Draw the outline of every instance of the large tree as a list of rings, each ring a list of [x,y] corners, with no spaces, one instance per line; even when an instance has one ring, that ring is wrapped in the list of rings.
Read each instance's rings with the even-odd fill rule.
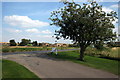
[[[79,58],[82,62],[84,59],[84,52],[89,45],[91,44],[95,44],[100,42],[112,40],[112,38],[117,34],[113,33],[114,24],[113,26],[112,22],[117,18],[116,15],[117,15],[116,12],[112,11],[110,13],[106,13],[106,12],[102,10],[102,6],[98,5],[98,3],[94,2],[90,2],[90,4],[83,4],[83,6],[74,2],[62,2],[66,5],[64,7],[52,12],[50,18],[49,18],[52,22],[51,21],[51,25],[54,25],[60,27],[60,30],[56,31],[55,32],[56,38],[58,39],[62,37],[65,39],[69,39],[74,41],[74,42],[79,44],[80,48],[80,58]]]

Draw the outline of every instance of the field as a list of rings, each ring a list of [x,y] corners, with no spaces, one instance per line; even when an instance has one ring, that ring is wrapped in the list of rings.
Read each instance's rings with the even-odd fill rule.
[[[48,50],[52,50],[52,47],[36,47],[22,46],[3,46],[2,48],[2,52],[16,52],[29,51],[37,51]],[[74,49],[76,47],[57,47],[57,49]]]
[[[83,62],[76,59],[79,58],[79,51],[68,51],[66,52],[59,52],[58,55],[53,54],[49,54],[49,56],[60,59],[64,60],[68,60],[76,63],[85,65],[95,68],[103,70],[116,74],[120,74],[120,72],[118,70],[118,61],[117,60],[113,60],[107,59],[97,57],[93,56],[95,57],[91,56],[85,55],[85,61]]]
[[[20,80],[22,80],[22,78],[25,80],[25,78],[34,78],[34,80],[40,80],[36,75],[23,66],[15,62],[8,60],[2,60],[2,68],[3,66],[2,71],[3,69],[2,74],[3,80],[8,79],[6,78],[11,78],[11,80],[13,80],[17,78],[19,79],[17,80],[19,80],[20,77]]]

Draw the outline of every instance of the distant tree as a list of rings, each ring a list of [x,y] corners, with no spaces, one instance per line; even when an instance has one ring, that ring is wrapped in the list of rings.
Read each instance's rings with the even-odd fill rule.
[[[38,46],[38,45],[37,41],[33,41],[32,45],[34,46]]]
[[[18,45],[21,43],[17,42],[17,46]]]
[[[39,46],[42,46],[42,43],[39,43]]]
[[[113,32],[114,25],[112,23],[117,17],[115,16],[117,16],[116,12],[112,11],[109,13],[105,13],[107,12],[103,11],[102,6],[99,6],[98,3],[94,2],[90,2],[90,4],[83,4],[83,6],[74,2],[64,2],[65,6],[64,7],[52,12],[51,15],[49,19],[52,21],[51,25],[54,25],[60,27],[60,30],[56,31],[56,38],[59,39],[62,37],[65,39],[69,39],[72,40],[79,45],[80,49],[80,56],[79,60],[83,61],[84,59],[84,53],[86,49],[90,44],[94,44],[98,42],[104,41],[108,41],[113,39],[117,35],[114,33]]]
[[[16,46],[17,45],[15,41],[16,40],[10,40],[9,43],[10,41],[10,46]]]
[[[22,39],[19,45],[20,46],[26,46],[26,45],[31,43],[31,40],[29,39]]]

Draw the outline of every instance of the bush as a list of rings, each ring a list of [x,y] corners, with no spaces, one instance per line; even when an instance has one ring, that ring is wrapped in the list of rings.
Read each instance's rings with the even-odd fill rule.
[[[32,44],[27,44],[27,46],[32,46]]]

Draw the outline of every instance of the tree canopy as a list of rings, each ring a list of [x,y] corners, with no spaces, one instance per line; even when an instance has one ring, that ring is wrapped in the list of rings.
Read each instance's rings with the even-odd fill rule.
[[[116,37],[116,34],[114,33],[113,32],[114,25],[112,23],[117,17],[115,16],[117,16],[116,12],[112,11],[110,13],[106,13],[106,12],[102,10],[102,6],[100,5],[96,2],[90,2],[90,4],[83,4],[83,6],[74,2],[64,2],[65,6],[64,7],[52,12],[50,18],[48,18],[52,21],[51,25],[55,25],[61,28],[60,29],[60,30],[55,31],[56,38],[58,39],[62,37],[65,39],[69,39],[75,41],[73,42],[78,43],[81,49],[80,52],[80,60],[83,60],[84,54],[85,49],[91,44],[98,44],[99,42],[112,40],[113,39]]]
[[[20,46],[26,46],[26,45],[31,43],[31,40],[29,39],[22,39],[19,45]]]

